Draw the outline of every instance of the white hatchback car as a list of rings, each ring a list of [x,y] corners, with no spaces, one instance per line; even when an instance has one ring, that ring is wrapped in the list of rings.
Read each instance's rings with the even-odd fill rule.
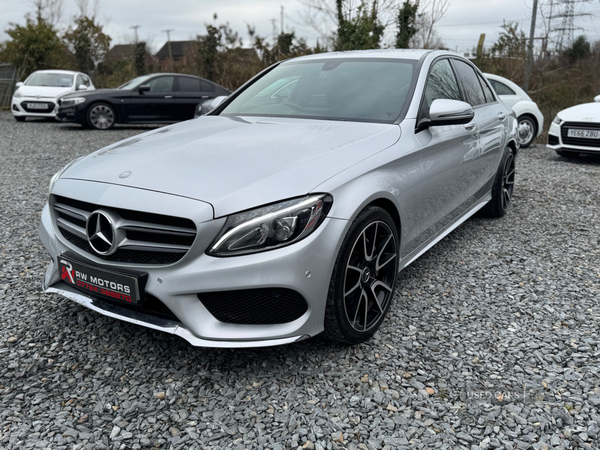
[[[544,118],[536,103],[528,96],[526,92],[513,82],[501,76],[485,73],[484,75],[502,101],[512,108],[518,118],[519,134],[519,144],[521,148],[525,148],[531,145],[535,138],[541,134],[544,122]]]
[[[551,124],[548,134],[548,148],[554,150],[561,156],[567,157],[572,156],[576,156],[581,153],[593,154],[600,155],[600,95],[594,98],[594,102],[574,106],[561,111],[557,115]]]
[[[83,73],[70,71],[58,70],[43,70],[32,73],[24,82],[20,82],[16,84],[17,89],[14,93],[12,98],[11,109],[13,115],[17,121],[23,121],[28,117],[40,117],[55,118],[57,111],[57,100],[64,95],[78,91],[96,90],[89,76]]]

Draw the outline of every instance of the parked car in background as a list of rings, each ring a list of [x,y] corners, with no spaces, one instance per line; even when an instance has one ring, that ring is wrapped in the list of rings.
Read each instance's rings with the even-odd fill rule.
[[[521,148],[529,147],[534,140],[540,135],[543,129],[544,118],[536,103],[528,96],[526,92],[513,82],[503,77],[496,75],[485,73],[484,75],[488,80],[497,94],[505,103],[511,107],[517,116],[519,129],[519,143]]]
[[[111,129],[115,124],[138,123],[171,123],[194,118],[195,110],[198,103],[218,96],[229,95],[230,91],[217,84],[202,78],[190,75],[161,73],[141,76],[131,80],[116,89],[99,89],[93,92],[77,93],[63,97],[59,102],[58,119],[64,122],[72,122],[102,130]]]
[[[24,81],[16,84],[17,90],[13,93],[11,108],[12,113],[17,121],[25,121],[27,117],[37,117],[56,118],[58,98],[73,92],[93,91],[95,88],[89,76],[83,73],[63,70],[43,70],[34,72]]]
[[[194,345],[216,347],[257,347],[292,343],[323,332],[330,339],[350,345],[365,341],[379,329],[392,303],[398,273],[481,209],[493,217],[504,216],[511,201],[515,177],[517,125],[513,111],[497,98],[479,70],[471,62],[451,52],[424,50],[380,50],[316,54],[281,62],[244,85],[200,119],[153,130],[109,146],[70,163],[50,179],[49,198],[41,216],[40,236],[51,258],[43,283],[46,293],[57,293],[101,314],[181,336]],[[298,80],[285,96],[262,95],[289,77]]]
[[[548,134],[548,141],[547,148],[554,150],[561,156],[576,156],[581,153],[594,154],[600,154],[600,95],[594,98],[594,102],[578,105],[568,108],[559,112],[551,124]]]

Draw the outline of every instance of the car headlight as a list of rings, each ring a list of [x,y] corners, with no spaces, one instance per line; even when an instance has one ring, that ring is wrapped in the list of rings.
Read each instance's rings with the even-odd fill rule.
[[[53,187],[56,182],[65,171],[74,164],[85,156],[85,155],[75,159],[67,164],[63,168],[53,175],[50,181],[48,193],[49,195],[51,192]]]
[[[331,207],[334,198],[327,194],[318,194],[305,197],[297,198],[273,204],[242,212],[229,216],[223,228],[206,253],[212,256],[233,256],[266,251],[292,244],[308,236],[318,228],[325,218]]]
[[[553,124],[554,123],[558,125],[560,125],[562,123],[562,119],[557,115],[553,120]]]
[[[16,90],[13,95],[15,99],[16,98],[21,98],[23,97],[22,93],[18,90]]]
[[[86,98],[80,97],[79,98],[75,98],[63,99],[60,104],[60,106],[64,107],[68,107],[76,105],[82,103],[86,101]]]

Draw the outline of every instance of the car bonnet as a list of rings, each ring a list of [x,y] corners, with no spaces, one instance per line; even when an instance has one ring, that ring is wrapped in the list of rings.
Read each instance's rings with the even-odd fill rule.
[[[102,149],[75,163],[60,177],[121,185],[167,193],[200,200],[212,204],[217,217],[280,200],[305,195],[321,183],[347,168],[394,144],[400,137],[399,125],[301,119],[251,118],[205,116],[200,118],[148,132]],[[125,178],[120,178],[124,172],[132,172]]]

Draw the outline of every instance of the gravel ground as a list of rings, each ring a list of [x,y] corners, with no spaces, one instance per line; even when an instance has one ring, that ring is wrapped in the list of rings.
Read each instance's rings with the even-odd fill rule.
[[[105,133],[49,122],[16,123],[9,113],[0,113],[0,185],[2,192],[0,216],[0,448],[103,449],[177,448],[328,449],[400,449],[404,448],[491,449],[547,449],[600,448],[600,309],[599,202],[600,158],[563,159],[539,145],[522,151],[518,160],[518,180],[512,209],[504,219],[472,218],[401,274],[395,303],[381,331],[368,343],[354,347],[337,346],[317,338],[293,345],[259,350],[215,350],[190,347],[183,339],[101,316],[65,299],[42,294],[40,285],[48,258],[36,232],[50,177],[71,159],[147,129],[143,127],[120,127]]]

